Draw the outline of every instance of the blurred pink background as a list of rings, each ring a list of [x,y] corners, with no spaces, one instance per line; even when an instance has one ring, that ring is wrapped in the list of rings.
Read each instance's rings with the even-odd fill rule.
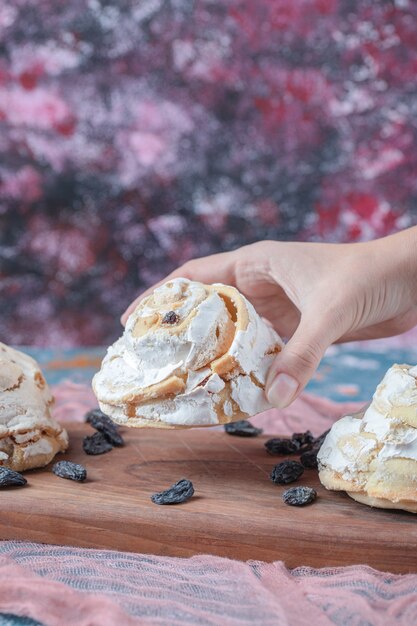
[[[417,4],[409,1],[276,0],[172,1],[73,0],[65,4],[44,0],[3,0],[0,11],[0,339],[9,343],[68,347],[107,344],[120,333],[119,316],[134,295],[189,258],[229,249],[263,238],[321,241],[356,241],[381,236],[417,223],[417,159],[416,140],[417,84]]]

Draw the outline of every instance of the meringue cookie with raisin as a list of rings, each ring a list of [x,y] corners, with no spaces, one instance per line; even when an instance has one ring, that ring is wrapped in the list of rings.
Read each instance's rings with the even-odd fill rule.
[[[220,284],[206,285],[183,278],[175,278],[159,287],[139,304],[129,317],[123,336],[110,347],[99,371],[93,379],[93,388],[102,410],[117,423],[135,427],[148,426],[170,428],[217,425],[246,418],[271,407],[266,398],[264,388],[269,366],[284,344],[271,325],[258,315],[253,306],[236,288]]]

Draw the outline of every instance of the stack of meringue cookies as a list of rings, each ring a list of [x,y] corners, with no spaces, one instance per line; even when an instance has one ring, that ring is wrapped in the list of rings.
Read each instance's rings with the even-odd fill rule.
[[[93,388],[102,411],[118,424],[137,427],[180,428],[214,426],[248,418],[271,407],[265,396],[265,382],[270,365],[283,346],[282,340],[267,321],[260,317],[247,299],[235,288],[221,284],[207,285],[177,277],[165,283],[141,301],[128,319],[124,333],[108,350],[100,370],[93,379]],[[393,365],[377,388],[371,403],[365,412],[344,417],[333,425],[318,454],[319,475],[324,487],[333,490],[343,490],[360,502],[373,506],[417,512],[417,366]],[[52,398],[36,361],[0,343],[0,464],[19,471],[47,465],[56,453],[67,449],[67,433],[50,416]]]

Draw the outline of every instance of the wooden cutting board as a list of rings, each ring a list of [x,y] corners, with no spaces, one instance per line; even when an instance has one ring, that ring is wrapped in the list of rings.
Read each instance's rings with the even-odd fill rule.
[[[289,507],[282,502],[281,495],[285,488],[273,484],[269,478],[270,469],[282,458],[269,456],[262,447],[266,437],[247,439],[231,436],[219,430],[204,429],[169,431],[124,429],[126,446],[100,456],[86,456],[82,449],[82,437],[93,432],[87,424],[73,424],[68,427],[72,447],[61,457],[86,465],[89,480],[82,484],[58,478],[48,468],[27,473],[28,487],[1,490],[0,539],[15,539],[185,557],[205,553],[238,559],[283,560],[290,567],[305,565],[319,567],[364,563],[383,570],[402,573],[417,571],[417,516],[410,513],[373,509],[355,502],[343,493],[328,492],[320,485],[315,470],[306,470],[298,483],[313,486],[318,492],[318,501],[304,508]],[[196,495],[186,503],[174,506],[159,506],[151,503],[150,496],[184,477],[193,481]]]

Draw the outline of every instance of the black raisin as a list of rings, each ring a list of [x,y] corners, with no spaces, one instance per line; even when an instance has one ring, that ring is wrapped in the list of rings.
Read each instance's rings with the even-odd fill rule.
[[[317,469],[318,465],[317,460],[317,455],[318,451],[317,449],[313,449],[305,452],[300,456],[300,461],[303,466],[303,467],[311,469]]]
[[[282,498],[285,503],[292,506],[303,506],[312,502],[317,498],[317,492],[313,488],[300,486],[288,489],[282,494]]]
[[[175,504],[184,502],[190,499],[194,495],[194,490],[192,482],[186,479],[182,479],[166,490],[162,492],[153,494],[151,497],[152,502],[159,505]]]
[[[5,467],[0,467],[0,487],[17,486],[23,486],[27,484],[27,480],[25,479],[23,475],[9,468]]]
[[[268,453],[272,455],[279,455],[296,454],[299,449],[299,445],[290,439],[286,438],[272,438],[265,442],[265,447]]]
[[[86,454],[93,455],[98,455],[106,453],[112,450],[113,446],[105,437],[102,432],[97,432],[92,435],[84,437],[83,442],[83,449]]]
[[[105,414],[99,409],[90,410],[86,415],[86,420],[93,428],[102,433],[109,442],[114,446],[120,447],[124,445],[124,441],[118,430],[118,426]]]
[[[272,470],[270,477],[272,481],[276,484],[287,484],[293,482],[299,478],[303,474],[304,470],[303,466],[299,462],[287,460],[276,465]]]
[[[100,408],[96,408],[89,411],[85,414],[85,421],[90,424],[93,424],[94,420],[99,419],[99,420],[108,421],[115,425],[117,427],[103,411],[102,412]]]
[[[241,421],[232,422],[224,425],[225,432],[231,435],[239,436],[244,437],[255,437],[262,434],[263,430],[252,425],[249,421],[245,420],[239,420]]]
[[[299,451],[305,451],[311,449],[314,439],[313,434],[309,431],[301,433],[293,433],[291,437],[291,441],[298,446]]]
[[[162,320],[163,325],[164,324],[170,324],[172,325],[178,323],[179,319],[179,317],[175,311],[168,311],[164,316]]]
[[[57,476],[63,478],[68,479],[79,482],[82,482],[86,479],[87,475],[86,469],[81,465],[68,461],[59,461],[52,466],[52,472]]]

